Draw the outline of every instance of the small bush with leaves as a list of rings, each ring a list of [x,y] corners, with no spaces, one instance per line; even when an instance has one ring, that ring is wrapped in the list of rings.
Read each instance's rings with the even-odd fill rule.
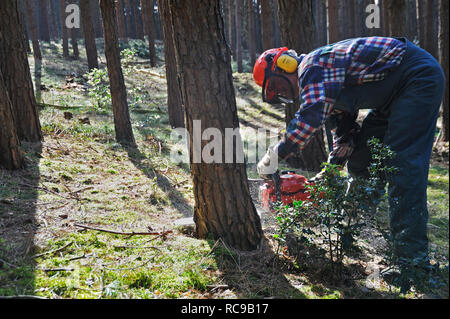
[[[112,104],[111,100],[111,96],[109,84],[109,79],[108,74],[106,70],[94,69],[86,74],[88,80],[89,90],[89,97],[93,100],[94,104],[94,109],[98,108],[99,109],[104,109],[108,107],[108,106]]]
[[[291,206],[278,208],[276,217],[277,225],[277,233],[273,236],[283,245],[289,236],[294,236],[299,244],[304,245],[320,242],[327,253],[333,274],[341,278],[344,257],[353,252],[357,251],[356,239],[364,225],[362,219],[364,215],[373,212],[378,203],[381,191],[384,187],[384,177],[386,173],[394,172],[394,168],[385,166],[385,161],[394,157],[394,153],[377,139],[371,139],[368,144],[373,158],[369,168],[369,178],[352,178],[340,176],[338,166],[329,163],[325,164],[325,177],[314,184],[308,186],[310,196],[308,201],[296,202]]]

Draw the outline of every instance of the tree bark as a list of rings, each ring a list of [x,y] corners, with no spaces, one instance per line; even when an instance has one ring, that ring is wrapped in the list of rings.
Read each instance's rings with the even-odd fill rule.
[[[190,148],[191,168],[195,200],[194,219],[199,237],[206,238],[210,235],[215,238],[222,238],[228,245],[241,250],[252,250],[258,247],[262,238],[262,232],[260,220],[250,196],[245,163],[236,163],[224,164],[225,154],[221,145],[222,154],[219,163],[197,163],[193,160],[199,153],[193,141],[206,145],[194,137],[194,121],[200,121],[202,129],[214,127],[224,136],[225,129],[234,129],[239,127],[232,75],[230,55],[225,38],[219,0],[169,0],[169,6],[172,19],[178,70],[181,78],[182,98],[185,104],[186,123],[192,147]],[[240,135],[236,135],[237,148],[232,151],[234,156],[243,150]]]
[[[315,31],[313,16],[313,9],[312,2],[308,0],[300,0],[295,3],[289,0],[279,0],[279,16],[282,45],[294,50],[299,54],[308,53],[314,49]],[[323,130],[320,130],[312,139],[308,145],[303,150],[287,160],[290,166],[310,171],[320,171],[322,163],[326,161],[327,159],[323,134]],[[295,103],[286,106],[285,118],[287,127],[294,117],[300,107],[299,103]]]
[[[125,23],[124,8],[123,1],[125,0],[116,0],[116,10],[117,22],[118,26],[119,38],[121,41],[128,42],[128,38]]]
[[[90,2],[92,0],[80,0],[80,8],[82,20],[84,34],[85,40],[85,45],[88,63],[89,70],[98,69],[98,59],[97,48],[95,38],[95,32],[92,20]]]
[[[228,0],[228,7],[229,15],[228,17],[229,21],[228,25],[229,31],[229,41],[231,52],[231,53],[233,60],[236,60],[236,20],[234,8],[234,1],[236,0]]]
[[[117,142],[131,145],[135,145],[135,141],[132,129],[130,117],[127,100],[127,96],[125,84],[121,66],[120,57],[115,8],[115,2],[108,0],[100,0],[100,6],[102,15],[105,45],[105,52],[109,77],[115,128]]]
[[[274,31],[273,24],[274,26],[273,11],[269,0],[260,0],[261,4],[261,23],[263,47],[264,51],[274,48],[275,44],[274,39]]]
[[[132,0],[132,5],[133,15],[135,23],[136,29],[136,35],[137,39],[144,40],[145,40],[144,36],[144,32],[142,20],[142,14],[140,10],[139,11],[138,3],[140,3],[140,0]]]
[[[242,0],[235,0],[235,6],[236,28],[236,57],[237,63],[238,73],[243,73],[242,48],[242,16]]]
[[[5,83],[12,105],[14,117],[14,122],[17,134],[20,140],[31,142],[37,142],[41,140],[42,136],[36,100],[34,94],[33,83],[31,77],[24,39],[24,26],[21,17],[17,0],[0,1],[0,33],[0,70],[3,75]]]
[[[327,5],[327,34],[328,42],[329,44],[334,43],[339,41],[339,29],[338,25],[339,21],[339,16],[338,5],[337,0],[328,0],[326,1]]]
[[[68,30],[66,24],[66,18],[67,16],[65,11],[67,4],[66,0],[59,0],[60,2],[60,14],[62,22],[62,39],[63,57],[65,58],[69,58],[69,47],[68,34]]]
[[[149,47],[150,63],[152,67],[156,67],[157,60],[155,44],[154,19],[154,4],[153,0],[141,0],[142,16],[143,16],[144,24],[146,28],[146,32],[148,36]],[[166,66],[167,68],[167,63]]]
[[[178,75],[177,70],[175,51],[171,19],[169,9],[169,5],[168,0],[158,0],[158,6],[162,22],[163,35],[165,59],[166,78],[167,82],[168,98],[167,102],[168,104],[169,122],[172,128],[184,128],[185,126],[184,112],[182,102]]]
[[[406,0],[396,0],[394,1],[388,1],[387,4],[388,4],[387,8],[389,11],[389,20],[390,36],[395,37],[402,37],[407,36],[407,19],[406,15],[407,9]]]
[[[436,39],[436,35],[434,27],[435,20],[434,9],[434,0],[427,0],[426,2],[426,6],[425,10],[426,14],[425,23],[424,49],[426,50],[435,57],[437,57],[437,56],[435,48]]]
[[[439,0],[439,57],[441,65],[444,71],[445,76],[447,80],[447,85],[445,86],[445,90],[442,107],[442,128],[443,132],[441,136],[441,140],[447,142],[449,141],[449,91],[448,80],[450,79],[449,74],[449,0]]]
[[[40,38],[42,41],[49,42],[50,40],[50,31],[48,21],[49,21],[48,12],[48,0],[40,0],[39,2],[38,0],[39,6],[39,22]]]
[[[126,18],[128,30],[128,37],[132,39],[136,39],[136,29],[135,20],[133,14],[132,4],[132,0],[125,0],[126,7],[125,5],[126,11]]]
[[[29,29],[29,33],[31,37],[33,50],[33,55],[36,60],[42,60],[42,56],[40,48],[39,39],[39,33],[37,28],[36,17],[35,3],[31,0],[25,0],[25,5],[26,13]]]
[[[18,169],[22,167],[23,163],[23,156],[20,149],[20,145],[14,125],[13,115],[11,102],[4,82],[2,73],[0,69],[0,167],[8,169]]]
[[[248,4],[249,10],[248,14],[249,18],[248,22],[249,44],[250,65],[253,67],[256,61],[256,53],[255,32],[255,20],[254,3],[253,5],[254,0],[248,0]]]
[[[426,13],[425,0],[416,0],[416,10],[418,34],[419,43],[420,47],[424,48],[425,46],[425,31],[426,17]]]

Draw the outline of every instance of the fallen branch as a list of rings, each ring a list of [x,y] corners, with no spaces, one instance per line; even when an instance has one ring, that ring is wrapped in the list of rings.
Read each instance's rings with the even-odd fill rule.
[[[114,234],[127,236],[131,237],[136,236],[154,236],[154,235],[163,237],[173,232],[171,230],[163,232],[164,233],[156,232],[123,232],[106,229],[84,225],[77,223],[73,225],[80,228],[94,230],[102,232],[110,233]]]
[[[48,298],[38,296],[28,295],[16,295],[14,296],[0,296],[0,299],[46,299]]]
[[[47,255],[59,252],[65,249],[73,244],[72,240],[71,242],[70,242],[64,246],[55,250],[50,251],[39,254],[33,255],[32,258],[36,258],[41,257],[45,255]]]
[[[47,272],[68,272],[75,271],[75,269],[73,268],[54,268],[50,269],[44,268],[46,269],[41,269],[42,271]]]
[[[167,76],[163,75],[153,72],[141,69],[137,69],[136,71],[140,72],[154,76],[156,76],[160,78],[165,79],[166,77]]]

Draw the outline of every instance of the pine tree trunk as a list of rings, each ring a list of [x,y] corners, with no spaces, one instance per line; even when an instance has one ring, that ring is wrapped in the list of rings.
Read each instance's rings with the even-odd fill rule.
[[[66,0],[59,0],[60,4],[60,14],[62,22],[62,39],[63,57],[65,58],[69,58],[69,47],[68,34],[68,30],[66,24],[66,18],[67,16],[65,11],[67,4]]]
[[[228,25],[229,31],[229,35],[230,43],[229,41],[231,52],[231,53],[233,60],[236,60],[237,55],[236,54],[236,20],[234,6],[234,1],[236,0],[228,0],[228,7],[229,15],[228,17],[229,21]]]
[[[95,32],[95,38],[101,38],[103,35],[102,28],[101,15],[98,1],[92,1],[91,4],[91,14]]]
[[[426,3],[425,1],[426,5],[425,11],[426,13],[425,26],[424,49],[434,56],[437,57],[437,55],[435,49],[435,44],[436,34],[434,28],[435,17],[434,14],[434,1],[432,0],[427,0]]]
[[[42,56],[40,48],[39,39],[39,35],[37,27],[36,18],[36,14],[35,5],[34,1],[30,0],[25,0],[25,4],[26,14],[27,19],[31,38],[32,42],[33,52],[34,58],[37,60],[42,60]]]
[[[338,42],[339,40],[339,16],[338,5],[337,0],[326,0],[327,6],[327,31],[328,33],[327,38],[329,44]]]
[[[424,48],[425,46],[425,34],[426,14],[425,0],[416,0],[417,20],[418,35],[419,43],[420,47]]]
[[[136,27],[134,18],[133,13],[132,4],[132,0],[125,0],[126,16],[127,25],[128,29],[128,37],[132,39],[136,39]]]
[[[20,145],[14,125],[14,122],[11,103],[3,78],[2,73],[0,69],[0,168],[13,169],[18,169],[22,167],[23,163],[23,156],[20,149]]]
[[[260,0],[261,4],[261,22],[262,26],[261,27],[262,31],[263,51],[268,50],[274,48],[275,44],[274,43],[273,13],[272,8],[270,4],[270,0]]]
[[[119,38],[121,41],[128,42],[127,30],[126,29],[125,21],[123,0],[117,0],[116,3],[116,10],[117,22],[118,26]]]
[[[239,127],[231,66],[230,53],[227,47],[224,33],[219,0],[169,0],[172,19],[178,70],[181,78],[182,98],[185,103],[186,124],[190,136],[191,146],[194,139],[193,125],[196,120],[201,121],[202,129],[213,127],[219,130],[223,137],[226,128],[233,129]],[[194,218],[197,228],[197,233],[200,238],[206,238],[210,235],[215,238],[222,238],[228,245],[241,250],[252,250],[258,247],[262,238],[262,231],[259,217],[250,196],[245,163],[237,163],[223,164],[225,156],[222,146],[221,163],[196,163],[192,160],[199,154],[195,146],[190,148],[191,168],[195,201]],[[233,151],[234,155],[243,151],[239,133],[237,139],[238,148]],[[205,145],[206,140],[200,144]]]
[[[242,49],[242,34],[241,30],[242,24],[242,0],[235,0],[235,6],[236,28],[236,57],[237,63],[238,73],[243,73]]]
[[[70,29],[71,38],[72,46],[73,59],[76,60],[80,59],[79,58],[79,51],[78,42],[77,29],[75,28],[71,28],[73,29]]]
[[[389,1],[388,4],[389,16],[389,20],[390,36],[395,37],[403,37],[407,36],[407,22],[406,13],[407,11],[406,0],[396,0],[394,1]]]
[[[155,44],[154,19],[154,4],[153,0],[141,0],[142,16],[143,16],[144,24],[146,27],[146,32],[148,36],[149,47],[150,63],[152,67],[156,67],[157,60]],[[166,66],[167,68],[167,63]]]
[[[253,67],[256,61],[256,53],[255,32],[255,17],[254,6],[253,4],[254,0],[248,0],[248,4],[249,10],[248,14],[249,18],[248,22],[249,28],[248,26],[249,38],[249,47],[250,61],[250,65]]]
[[[91,9],[90,4],[91,0],[80,0],[80,8],[82,21],[85,40],[85,45],[88,63],[89,70],[98,69],[98,61],[97,48],[95,40],[95,33],[91,15]]]
[[[300,0],[295,3],[288,0],[279,0],[279,16],[282,45],[294,50],[299,54],[308,53],[314,49],[315,36],[315,30],[313,18],[313,9],[312,2],[308,0]],[[327,160],[323,135],[323,131],[321,129],[312,139],[308,145],[303,150],[287,160],[290,166],[310,171],[320,171],[322,163]],[[299,102],[286,106],[285,120],[287,127],[300,107]]]
[[[102,15],[105,45],[105,52],[109,77],[115,128],[117,142],[131,145],[135,145],[135,141],[132,129],[128,106],[126,88],[121,66],[117,28],[115,9],[115,2],[108,0],[100,0],[101,11]]]
[[[169,5],[168,0],[158,0],[158,6],[162,23],[165,58],[166,78],[167,82],[168,98],[167,102],[168,104],[169,122],[172,128],[181,128],[185,126],[184,112],[181,97],[180,87],[178,78],[175,52],[171,19],[169,9]]]
[[[133,16],[135,20],[136,31],[136,35],[137,39],[144,40],[145,40],[144,36],[144,32],[142,20],[142,14],[139,9],[138,4],[139,2],[140,4],[140,0],[132,0],[133,6]]]
[[[441,65],[444,71],[445,76],[447,80],[442,107],[442,128],[443,132],[441,136],[441,140],[447,142],[449,141],[449,87],[448,82],[450,78],[449,71],[449,0],[439,0],[439,57]]]
[[[40,0],[39,2],[38,0],[39,6],[39,21],[40,39],[45,42],[50,42],[50,32],[49,25],[48,20],[49,22],[48,11],[48,0]]]
[[[27,55],[24,40],[24,25],[19,12],[18,0],[11,0],[9,1],[0,1],[0,33],[0,71],[2,72],[7,90],[12,104],[14,119],[14,123],[19,140],[30,142],[36,142],[40,141],[42,137],[36,100],[34,94],[33,83],[31,77]]]

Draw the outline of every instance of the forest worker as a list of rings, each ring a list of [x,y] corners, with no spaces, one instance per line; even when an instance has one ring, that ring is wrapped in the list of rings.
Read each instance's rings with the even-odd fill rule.
[[[294,51],[283,48],[268,50],[259,57],[254,67],[254,79],[262,89],[263,101],[273,104],[292,103],[299,100],[300,108],[287,128],[284,136],[278,144],[271,147],[257,166],[259,174],[264,177],[273,173],[277,169],[278,161],[286,159],[298,149],[303,149],[317,130],[321,128],[327,120],[333,124],[334,149],[329,156],[329,162],[341,166],[346,164],[350,176],[361,177],[367,176],[370,157],[367,141],[373,137],[379,138],[395,152],[396,156],[388,165],[397,168],[396,173],[387,175],[391,231],[396,267],[384,274],[392,279],[396,278],[405,290],[409,290],[411,270],[415,271],[429,270],[427,227],[428,216],[426,192],[430,159],[438,115],[445,84],[445,77],[439,64],[430,54],[403,38],[370,37],[351,39],[322,47],[308,54],[297,55]],[[360,109],[370,109],[361,127],[355,122]]]

